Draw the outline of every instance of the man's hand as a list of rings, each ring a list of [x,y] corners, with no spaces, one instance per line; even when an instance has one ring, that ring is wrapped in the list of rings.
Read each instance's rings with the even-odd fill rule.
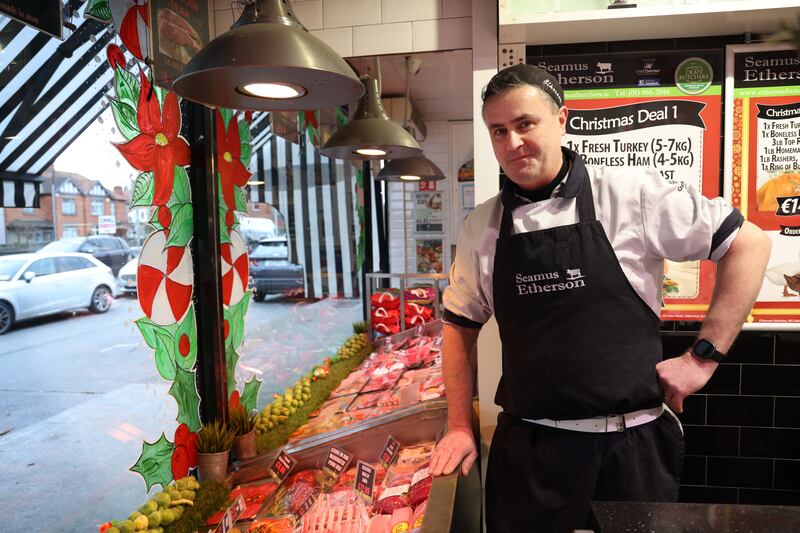
[[[449,475],[461,464],[461,473],[466,476],[478,457],[476,444],[471,430],[464,428],[451,428],[447,433],[438,443],[432,457],[430,471],[432,476]]]
[[[708,381],[718,365],[716,361],[700,361],[688,351],[681,356],[668,359],[657,364],[656,369],[665,403],[672,409],[679,413],[683,413],[683,403],[684,399],[702,388]]]

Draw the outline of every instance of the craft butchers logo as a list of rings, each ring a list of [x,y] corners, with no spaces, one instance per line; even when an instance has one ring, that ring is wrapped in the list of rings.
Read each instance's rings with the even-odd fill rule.
[[[555,272],[532,274],[527,275],[518,273],[516,274],[515,281],[518,291],[518,295],[543,294],[541,293],[559,292],[578,288],[585,287],[585,278],[580,269],[568,269],[563,277],[560,272]]]
[[[675,73],[675,82],[678,89],[687,94],[694,95],[700,94],[706,91],[711,85],[713,81],[713,69],[709,62],[704,59],[697,57],[692,57],[681,62],[678,66]]]

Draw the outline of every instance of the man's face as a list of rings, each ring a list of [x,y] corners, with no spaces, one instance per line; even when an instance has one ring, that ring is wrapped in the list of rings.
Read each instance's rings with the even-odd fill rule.
[[[514,87],[504,93],[491,96],[484,106],[484,120],[489,130],[495,156],[508,177],[523,189],[536,189],[546,185],[555,178],[562,164],[561,138],[564,134],[567,115],[567,107],[561,107],[555,114],[551,103],[546,100],[547,96],[530,86]]]

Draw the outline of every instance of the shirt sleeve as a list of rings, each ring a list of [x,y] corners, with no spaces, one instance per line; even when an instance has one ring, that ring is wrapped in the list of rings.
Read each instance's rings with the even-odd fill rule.
[[[654,255],[675,261],[682,261],[706,259],[717,261],[726,253],[744,220],[742,214],[721,197],[708,199],[692,186],[682,183],[672,183],[662,178],[656,170],[648,170],[642,181],[641,204],[643,224],[647,248]]]
[[[468,220],[462,226],[459,235],[455,258],[450,270],[449,283],[443,294],[443,301],[445,309],[443,316],[443,321],[458,326],[479,329],[490,317],[492,313],[485,294],[480,284],[480,266],[479,255],[473,246],[477,239],[470,237],[469,225]]]

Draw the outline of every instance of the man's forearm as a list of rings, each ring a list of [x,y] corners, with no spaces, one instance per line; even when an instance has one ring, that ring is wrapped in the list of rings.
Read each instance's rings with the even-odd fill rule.
[[[728,251],[718,263],[716,282],[711,304],[700,331],[700,337],[705,338],[714,343],[719,351],[727,352],[733,343],[742,325],[750,312],[762,284],[766,267],[770,256],[771,242],[768,236],[751,223],[745,222]]]
[[[443,345],[443,370],[448,410],[448,428],[454,428],[458,427],[471,429],[471,406],[473,391],[473,384],[476,369],[472,368],[469,361],[469,354],[474,347],[480,330],[461,327],[445,323],[443,327],[444,340]]]

